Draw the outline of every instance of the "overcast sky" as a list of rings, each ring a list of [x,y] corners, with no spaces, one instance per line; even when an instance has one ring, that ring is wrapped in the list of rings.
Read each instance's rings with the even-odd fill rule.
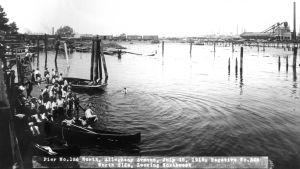
[[[64,25],[69,25],[79,34],[89,33],[90,34],[117,35],[123,33],[130,34],[172,36],[196,36],[208,34],[231,34],[241,33],[241,30],[252,31],[262,31],[275,23],[287,21],[293,29],[293,4],[294,0],[0,0],[0,4],[4,9],[10,21],[15,21],[21,32],[44,33],[51,33],[52,26],[56,29]],[[297,31],[299,31],[300,23],[300,0],[297,4]]]

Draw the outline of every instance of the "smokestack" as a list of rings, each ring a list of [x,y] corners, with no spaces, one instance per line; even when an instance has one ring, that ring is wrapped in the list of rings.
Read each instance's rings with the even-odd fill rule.
[[[294,25],[293,30],[293,40],[296,40],[296,2],[293,2],[293,6],[294,10],[293,8],[294,13],[293,18],[293,25],[294,23],[293,27]]]

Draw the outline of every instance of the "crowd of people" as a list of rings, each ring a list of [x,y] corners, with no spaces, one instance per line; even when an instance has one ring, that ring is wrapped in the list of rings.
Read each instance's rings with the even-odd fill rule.
[[[32,79],[23,84],[19,86],[15,105],[16,109],[17,115],[18,116],[26,120],[33,135],[40,135],[42,126],[45,121],[55,122],[54,123],[70,125],[74,124],[82,126],[87,126],[93,121],[97,120],[97,116],[93,112],[91,109],[91,104],[88,104],[85,109],[80,106],[80,101],[76,94],[72,92],[71,88],[71,84],[62,78],[62,73],[58,74],[52,69],[51,75],[47,68],[44,72],[44,78],[42,78],[38,68],[32,71]],[[40,96],[36,98],[31,96],[31,92],[34,85],[37,85],[40,90]],[[85,117],[79,117],[79,110],[81,107],[85,112]],[[41,85],[42,79],[44,79],[45,86],[42,90]],[[25,95],[25,88],[26,90],[26,98]]]

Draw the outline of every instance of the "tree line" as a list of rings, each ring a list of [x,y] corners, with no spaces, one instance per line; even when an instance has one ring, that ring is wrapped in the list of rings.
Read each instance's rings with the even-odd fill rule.
[[[16,24],[15,22],[9,23],[8,24],[9,20],[6,15],[6,13],[5,13],[3,8],[2,8],[0,4],[0,30],[8,34],[17,34],[19,29]]]

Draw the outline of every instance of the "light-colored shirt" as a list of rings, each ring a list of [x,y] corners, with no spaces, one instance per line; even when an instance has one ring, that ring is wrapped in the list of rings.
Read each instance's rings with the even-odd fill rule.
[[[64,104],[64,100],[62,99],[57,99],[56,104],[57,102],[57,107],[58,107],[62,108]]]
[[[87,118],[91,118],[95,116],[94,114],[93,116],[93,112],[89,107],[85,112],[85,117]]]

